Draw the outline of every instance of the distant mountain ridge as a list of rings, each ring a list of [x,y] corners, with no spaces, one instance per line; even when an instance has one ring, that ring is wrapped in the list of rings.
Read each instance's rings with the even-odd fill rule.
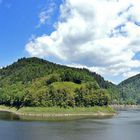
[[[134,104],[135,103],[140,104],[140,74],[138,74],[136,75],[131,77],[121,82],[118,86],[122,100],[123,100],[129,103],[130,105],[130,103]]]

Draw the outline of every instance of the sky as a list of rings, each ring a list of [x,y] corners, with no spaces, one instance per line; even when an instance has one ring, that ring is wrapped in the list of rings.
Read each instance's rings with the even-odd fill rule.
[[[6,66],[17,60],[18,58],[25,57],[38,57],[57,63],[74,67],[83,67],[102,75],[105,79],[117,84],[123,80],[139,73],[140,71],[140,1],[138,0],[69,0],[0,0],[0,67]]]

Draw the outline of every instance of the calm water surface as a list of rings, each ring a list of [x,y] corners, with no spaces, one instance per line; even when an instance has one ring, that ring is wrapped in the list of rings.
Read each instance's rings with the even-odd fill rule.
[[[77,119],[66,121],[20,121],[18,117],[8,113],[2,112],[0,112],[0,140],[139,140],[140,138],[140,110],[133,110],[129,111],[121,111],[118,116],[112,118],[100,119],[87,118],[87,119]]]

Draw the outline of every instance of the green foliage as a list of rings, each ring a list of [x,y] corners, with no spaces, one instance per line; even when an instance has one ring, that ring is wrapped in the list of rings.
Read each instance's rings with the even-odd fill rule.
[[[107,92],[107,90],[100,89],[98,86],[98,88],[93,86],[91,87],[90,88],[91,84],[90,85],[89,87],[89,83],[88,85],[84,87],[80,87],[82,88],[76,90],[75,101],[76,102],[76,106],[81,107],[86,107],[97,106],[101,106],[108,105],[110,102],[110,98]]]
[[[23,58],[13,64],[7,67],[0,70],[0,104],[3,105],[14,106],[18,108],[25,106],[45,107],[49,107],[56,106],[67,108],[68,107],[74,107],[78,106],[81,107],[102,106],[110,104],[110,94],[113,99],[118,99],[117,95],[112,95],[110,91],[116,86],[104,80],[101,76],[86,69],[80,69],[63,66],[52,63],[41,59],[35,58]]]
[[[49,85],[55,82],[57,82],[61,81],[61,79],[59,75],[57,74],[52,74],[52,76],[51,74],[46,82],[47,85]]]
[[[118,86],[120,93],[121,98],[120,96],[120,98],[127,104],[140,104],[140,85],[139,87],[140,79],[140,74],[135,76],[134,76],[120,83]]]
[[[15,105],[17,106],[21,106],[23,102],[24,98],[26,94],[26,91],[24,85],[20,83],[18,83],[16,84],[10,85],[3,88],[1,88],[0,93],[0,104],[10,105],[15,106]]]

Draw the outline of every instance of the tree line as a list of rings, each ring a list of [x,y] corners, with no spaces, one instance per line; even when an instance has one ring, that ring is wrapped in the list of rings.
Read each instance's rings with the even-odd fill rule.
[[[118,100],[119,96],[117,91],[114,85],[104,80],[101,76],[86,69],[78,69],[60,65],[52,63],[42,59],[34,58],[22,58],[16,62],[0,70],[0,104],[4,105],[20,107],[25,106],[41,106],[50,107],[54,106],[65,107],[79,107],[102,106],[107,105],[114,100]],[[67,88],[65,88],[65,84],[67,84]],[[57,83],[57,87],[55,86]],[[116,90],[116,95],[115,93]]]

